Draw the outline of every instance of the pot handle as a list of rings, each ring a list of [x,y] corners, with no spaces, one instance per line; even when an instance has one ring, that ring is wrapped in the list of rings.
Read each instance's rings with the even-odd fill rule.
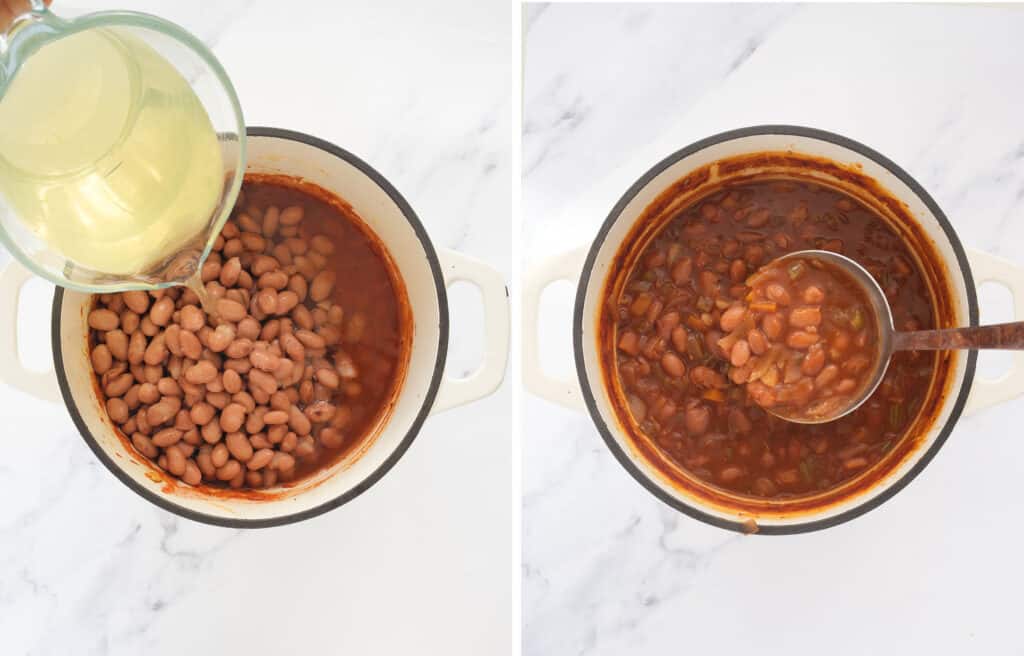
[[[565,380],[552,377],[545,373],[540,363],[538,337],[540,328],[538,320],[540,297],[546,287],[560,280],[575,282],[579,280],[588,251],[585,247],[545,259],[533,265],[524,275],[524,284],[522,318],[522,332],[523,348],[522,372],[525,388],[534,394],[570,409],[583,410],[584,404],[578,382],[573,379]]]
[[[446,288],[458,281],[470,282],[480,290],[484,314],[485,345],[482,365],[466,378],[456,379],[444,377],[430,413],[436,413],[483,398],[496,390],[505,376],[510,342],[510,310],[508,290],[503,276],[495,269],[480,261],[457,252],[445,249],[439,253]]]
[[[55,383],[54,373],[33,371],[25,368],[18,355],[17,326],[18,300],[23,287],[34,275],[17,261],[12,259],[4,268],[0,269],[0,382],[31,396],[47,401],[61,402],[61,395]]]
[[[1014,309],[1014,321],[1024,321],[1024,268],[1006,259],[973,249],[967,249],[967,255],[976,288],[985,282],[995,282],[1004,285],[1011,291]],[[1012,360],[1011,368],[1006,374],[995,380],[989,380],[975,377],[965,408],[965,414],[972,414],[1016,397],[1024,393],[1024,351],[1006,352]]]

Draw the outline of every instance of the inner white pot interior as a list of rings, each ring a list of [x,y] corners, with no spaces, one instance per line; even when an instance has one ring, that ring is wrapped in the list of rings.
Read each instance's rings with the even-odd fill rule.
[[[599,246],[585,291],[580,325],[584,374],[601,420],[614,440],[639,470],[641,476],[673,499],[721,521],[741,523],[752,518],[749,513],[709,503],[669,483],[667,476],[638,452],[619,425],[609,393],[603,383],[597,340],[598,321],[604,283],[620,246],[646,207],[669,186],[694,170],[722,159],[745,154],[769,151],[788,151],[825,158],[843,164],[860,164],[863,173],[873,178],[908,206],[911,213],[932,239],[936,250],[945,263],[954,298],[957,325],[969,325],[969,305],[966,280],[958,265],[954,247],[936,217],[910,187],[886,168],[858,152],[831,142],[811,137],[780,134],[762,134],[738,137],[711,145],[685,156],[669,166],[644,185],[622,210]],[[968,361],[967,352],[959,351],[954,357],[951,391],[931,427],[912,455],[869,488],[812,514],[781,511],[761,514],[754,518],[759,526],[784,526],[828,519],[844,513],[882,494],[905,475],[931,447],[946,424],[964,380]]]
[[[277,494],[271,499],[251,499],[205,494],[184,484],[169,485],[154,467],[116,434],[95,393],[86,345],[88,294],[65,290],[60,308],[61,321],[59,338],[72,410],[114,466],[133,484],[152,499],[173,505],[175,510],[197,513],[221,520],[271,520],[346,501],[376,480],[408,445],[427,410],[427,394],[435,388],[444,363],[438,361],[442,317],[438,289],[439,269],[434,251],[418,234],[399,206],[369,175],[341,157],[290,136],[249,136],[248,172],[297,176],[320,186],[346,200],[386,246],[405,283],[412,316],[413,328],[411,352],[406,377],[390,416],[365,450],[357,449],[350,457],[288,488],[281,487],[268,491]]]

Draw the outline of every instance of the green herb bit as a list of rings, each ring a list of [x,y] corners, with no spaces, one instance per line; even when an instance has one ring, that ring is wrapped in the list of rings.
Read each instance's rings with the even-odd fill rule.
[[[687,352],[693,359],[698,360],[702,359],[704,355],[703,346],[699,338],[696,337],[693,333],[689,333],[687,337]]]
[[[788,273],[791,280],[795,280],[799,278],[805,271],[805,266],[802,261],[798,261],[788,266]]]
[[[812,479],[811,472],[811,466],[807,459],[805,459],[800,462],[799,469],[803,478],[806,483],[810,483]]]
[[[899,402],[894,404],[890,405],[889,414],[889,424],[892,429],[897,429],[902,425],[903,419],[903,406]]]
[[[863,309],[859,306],[853,309],[850,319],[850,323],[855,330],[860,330],[864,325],[864,318]]]

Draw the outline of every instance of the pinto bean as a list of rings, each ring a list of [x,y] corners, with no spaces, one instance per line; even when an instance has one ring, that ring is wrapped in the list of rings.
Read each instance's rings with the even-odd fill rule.
[[[395,364],[378,352],[357,367],[353,356],[368,353],[360,344],[371,328],[366,316],[358,311],[347,317],[342,306],[330,300],[339,281],[327,265],[336,248],[330,237],[298,229],[304,212],[298,204],[282,212],[273,207],[264,208],[239,203],[246,208],[225,224],[200,275],[217,312],[208,319],[193,290],[178,289],[101,295],[89,319],[93,343],[88,354],[100,381],[108,417],[138,443],[136,448],[170,474],[193,486],[208,481],[229,486],[270,486],[295,479],[296,458],[315,460],[321,452],[318,437],[327,430],[325,442],[339,448],[347,441],[342,432],[356,414],[372,411],[363,395],[363,374],[384,385]],[[659,319],[666,337],[683,321],[679,311],[670,311],[662,321],[660,302],[648,310],[652,321]],[[338,350],[343,340],[351,351]]]
[[[295,458],[289,454],[280,451],[275,454],[273,459],[270,464],[270,467],[280,472],[285,472],[294,469],[295,465]]]
[[[788,289],[784,286],[777,283],[766,285],[765,292],[767,298],[781,305],[788,305],[792,303],[792,297]]]
[[[93,368],[97,374],[101,375],[107,372],[113,366],[113,356],[107,345],[100,344],[92,349],[90,356]]]
[[[181,408],[181,401],[174,397],[165,397],[155,404],[149,407],[147,414],[147,419],[151,426],[158,426],[173,419],[177,413]]]
[[[749,331],[747,335],[747,340],[750,346],[751,351],[756,355],[761,355],[768,351],[769,345],[768,341],[765,335],[760,329],[754,328]]]
[[[87,322],[90,328],[101,331],[111,331],[117,329],[120,324],[120,319],[118,314],[108,309],[94,309],[89,313]]]
[[[189,485],[193,486],[197,486],[201,483],[203,474],[202,473],[196,462],[190,459],[185,462],[185,466],[181,476],[183,481]]]
[[[212,381],[217,377],[218,373],[215,365],[208,361],[202,360],[186,370],[184,375],[186,380],[190,383],[198,385],[203,385]]]
[[[299,298],[297,294],[290,290],[286,290],[279,293],[277,297],[277,306],[276,313],[279,315],[284,315],[289,313],[299,304]]]
[[[740,339],[733,346],[730,353],[730,361],[733,366],[738,367],[742,367],[750,360],[751,354],[751,350],[749,344],[746,340]]]
[[[226,298],[223,298],[217,301],[217,313],[227,321],[236,322],[241,321],[247,314],[245,307],[237,301]]]
[[[245,422],[246,414],[246,409],[242,405],[235,403],[230,403],[221,411],[219,421],[221,429],[226,433],[231,433],[239,431]]]
[[[183,306],[180,310],[180,324],[183,330],[196,333],[205,325],[206,321],[204,314],[197,306],[189,304]]]
[[[285,290],[289,279],[288,274],[280,270],[277,270],[265,273],[259,277],[257,285],[262,289],[272,289],[278,291]]]
[[[237,460],[244,463],[250,460],[254,454],[253,448],[248,439],[242,432],[230,432],[225,439],[225,443],[232,456]]]
[[[263,216],[262,233],[265,237],[269,238],[273,237],[276,233],[280,224],[280,210],[275,206],[269,206]]]
[[[301,222],[304,217],[304,208],[301,206],[289,206],[280,212],[280,224],[284,226],[292,226]]]
[[[213,448],[211,452],[211,461],[214,467],[219,468],[224,466],[228,461],[230,457],[230,453],[227,447],[224,443],[218,443]]]
[[[244,384],[239,373],[231,369],[226,369],[222,375],[222,383],[225,391],[231,394],[236,394],[242,391]]]
[[[826,358],[824,349],[819,345],[815,345],[809,348],[808,352],[801,365],[801,372],[807,376],[816,376],[822,369],[825,366]]]
[[[821,308],[816,306],[798,306],[791,310],[789,316],[789,324],[798,328],[804,328],[810,326],[819,326],[822,320]]]
[[[134,377],[129,373],[125,373],[116,377],[105,385],[104,392],[107,397],[119,397],[125,394],[134,382]]]
[[[318,401],[305,408],[304,412],[311,422],[318,423],[323,423],[331,420],[336,412],[336,406],[326,401]]]
[[[341,432],[334,428],[329,427],[321,430],[318,436],[320,443],[325,447],[329,449],[337,449],[342,447],[344,443],[344,438]]]
[[[183,431],[173,428],[166,428],[157,432],[152,438],[152,442],[156,446],[164,448],[178,443],[181,439],[183,435]]]
[[[700,435],[707,431],[710,425],[711,415],[709,410],[704,404],[698,403],[686,408],[684,415],[684,424],[688,432],[694,435]]]
[[[311,349],[322,349],[326,347],[326,344],[324,340],[320,335],[308,330],[298,330],[294,334],[304,346]]]
[[[338,389],[341,383],[339,375],[335,370],[328,368],[317,369],[314,375],[315,379],[321,384],[330,389]]]
[[[682,360],[678,356],[670,352],[666,352],[661,359],[661,365],[664,371],[671,376],[678,378],[685,376],[686,371],[686,367]]]
[[[123,293],[124,304],[132,311],[139,315],[145,314],[148,310],[150,306],[150,296],[144,291],[128,291]]]
[[[293,405],[289,410],[289,420],[288,425],[297,435],[301,436],[308,435],[311,431],[312,427],[309,419],[298,407]]]
[[[786,344],[791,348],[803,350],[807,349],[812,345],[818,343],[819,339],[818,335],[813,333],[802,331],[794,331],[789,333],[786,339]]]
[[[276,379],[271,375],[257,368],[253,368],[248,374],[250,386],[262,391],[266,394],[271,394],[278,390],[278,384]]]
[[[221,481],[230,481],[240,474],[242,470],[241,466],[237,460],[230,459],[217,469],[216,474],[216,478]]]
[[[733,305],[723,312],[719,322],[722,330],[726,332],[732,332],[743,320],[747,313],[747,309],[741,305]]]
[[[143,363],[154,366],[161,364],[167,359],[169,352],[166,346],[165,337],[162,333],[157,335],[150,341],[145,350],[143,356]]]
[[[105,333],[105,345],[114,359],[122,362],[127,361],[128,357],[129,338],[125,333],[120,330],[116,330]]]
[[[303,302],[306,300],[308,293],[308,283],[302,275],[294,274],[289,278],[288,287],[288,291],[294,292],[299,302]]]
[[[273,459],[275,455],[275,451],[269,448],[263,448],[254,452],[250,459],[247,462],[248,469],[253,470],[259,470],[267,466]]]
[[[132,335],[139,329],[140,321],[140,316],[130,311],[125,311],[120,315],[121,329],[126,335]]]
[[[129,341],[127,357],[129,363],[133,365],[141,364],[144,360],[145,353],[148,343],[145,335],[140,332],[134,332]]]
[[[319,302],[327,300],[333,291],[336,280],[335,272],[327,270],[319,273],[312,279],[309,289],[309,296],[315,302]]]
[[[156,385],[147,382],[140,385],[137,392],[139,401],[148,405],[156,403],[161,397],[160,393]]]
[[[150,310],[148,317],[151,322],[156,326],[163,327],[168,324],[174,311],[174,301],[170,297],[164,296],[155,302]]]
[[[125,400],[117,397],[107,399],[105,406],[108,416],[112,421],[118,424],[124,424],[129,418],[129,407]]]
[[[263,371],[270,372],[276,371],[281,365],[282,361],[280,357],[268,351],[262,350],[253,350],[249,355],[249,359],[253,366]]]
[[[148,458],[152,459],[156,459],[159,454],[159,450],[149,437],[141,433],[136,432],[132,436],[131,440],[134,447],[141,453]]]

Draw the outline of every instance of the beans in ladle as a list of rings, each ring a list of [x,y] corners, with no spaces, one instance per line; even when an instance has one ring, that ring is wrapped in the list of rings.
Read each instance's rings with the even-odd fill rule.
[[[743,300],[734,303],[721,314],[720,326],[727,334],[717,343],[732,364],[730,379],[737,384],[746,384],[749,395],[756,403],[787,417],[812,420],[834,416],[856,400],[871,374],[871,367],[865,365],[878,359],[876,318],[864,291],[848,273],[819,259],[791,257],[769,263],[747,280],[750,290]],[[765,339],[762,354],[751,357],[751,348],[746,338],[770,317],[786,327],[770,330],[774,337]],[[825,366],[830,366],[827,376],[820,375]]]

